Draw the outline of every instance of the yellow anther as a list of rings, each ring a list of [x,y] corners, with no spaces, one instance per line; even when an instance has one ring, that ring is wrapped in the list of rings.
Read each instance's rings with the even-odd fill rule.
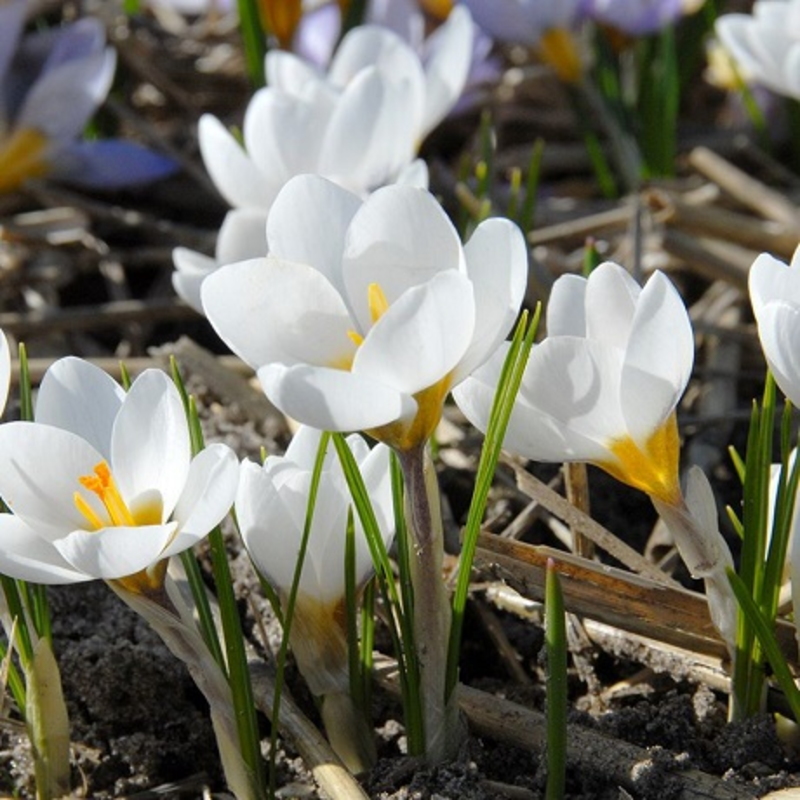
[[[356,347],[360,347],[364,340],[363,336],[354,330],[348,330],[347,335],[356,346]]]
[[[540,39],[538,47],[540,56],[544,62],[551,66],[561,80],[567,83],[576,83],[581,79],[583,68],[574,37],[568,29],[562,28],[552,28],[544,33]]]
[[[103,461],[95,466],[93,475],[80,476],[78,480],[83,487],[97,495],[103,504],[109,516],[111,524],[115,526],[135,526],[136,523],[117,487],[107,463]],[[95,529],[104,527],[102,520],[89,506],[85,499],[76,492],[74,498],[76,506]]]
[[[371,283],[368,288],[368,302],[371,319],[373,324],[389,309],[389,303],[384,293],[379,284],[375,283]]]
[[[46,136],[33,129],[22,129],[14,132],[6,141],[0,135],[0,193],[13,191],[19,188],[26,179],[44,176],[48,171],[48,166],[44,157],[48,141]]]

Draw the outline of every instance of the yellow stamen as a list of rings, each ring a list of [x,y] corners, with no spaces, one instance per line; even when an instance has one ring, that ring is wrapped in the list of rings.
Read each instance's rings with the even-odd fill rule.
[[[388,309],[390,305],[383,291],[378,283],[371,283],[368,287],[368,306],[372,323],[375,324]],[[365,336],[352,329],[347,331],[347,335],[354,344],[359,347],[363,344]],[[349,371],[352,366],[352,355],[345,359],[341,359],[331,365],[335,368],[343,369]]]
[[[567,83],[576,83],[580,81],[583,69],[579,53],[573,35],[567,28],[552,28],[544,33],[539,41],[539,54],[543,61],[551,66],[561,80]]]
[[[260,0],[260,7],[263,27],[277,39],[281,48],[289,50],[296,30],[302,16],[302,0]]]
[[[389,303],[384,293],[379,284],[375,283],[371,283],[368,288],[368,301],[371,319],[374,325],[389,308]]]
[[[47,148],[48,140],[44,134],[32,129],[23,129],[14,132],[8,139],[4,140],[0,136],[0,193],[13,191],[19,188],[26,179],[44,176],[49,170],[44,157]]]
[[[108,513],[111,526],[135,526],[136,522],[122,497],[106,462],[102,461],[94,467],[94,474],[82,476],[78,479],[81,485],[98,496]],[[74,500],[77,507],[95,529],[104,527],[101,518],[89,506],[85,499],[76,492]]]
[[[655,431],[644,444],[643,449],[631,437],[624,437],[613,442],[609,448],[615,457],[616,461],[601,461],[596,464],[617,479],[646,493],[650,496],[673,505],[679,502],[681,496],[678,473],[679,461],[679,438],[676,419],[674,412],[659,429]]]

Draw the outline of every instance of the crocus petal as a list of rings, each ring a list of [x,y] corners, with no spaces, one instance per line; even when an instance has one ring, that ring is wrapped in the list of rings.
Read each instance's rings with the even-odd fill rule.
[[[280,187],[294,175],[315,170],[329,117],[327,108],[268,87],[257,92],[248,106],[244,121],[243,134],[249,156],[260,172],[269,178],[276,187]]]
[[[219,335],[234,352],[255,368],[273,361],[286,363],[307,362],[323,365],[349,365],[356,347],[347,334],[353,325],[342,299],[324,276],[311,267],[268,257],[222,267],[203,281],[201,293],[205,313]]]
[[[111,446],[111,467],[123,497],[129,500],[149,490],[157,489],[162,496],[164,519],[168,518],[175,506],[185,483],[191,458],[191,446],[184,408],[177,389],[167,375],[157,369],[147,369],[136,378],[126,396],[113,427]]]
[[[459,364],[452,380],[456,383],[468,374],[491,355],[510,331],[525,295],[528,270],[527,250],[523,235],[517,226],[508,220],[493,218],[485,221],[479,225],[464,248],[468,276],[473,285],[475,305],[475,325],[471,344],[467,353]]]
[[[353,365],[353,372],[405,393],[414,394],[440,381],[452,371],[464,355],[472,340],[475,318],[475,302],[472,286],[468,278],[454,269],[439,274],[423,285],[411,288],[398,299],[375,324],[356,353]]]
[[[233,263],[265,255],[267,247],[266,240],[266,227],[267,215],[263,209],[249,208],[238,208],[228,212],[219,231],[215,254],[216,262],[220,265]]]
[[[277,88],[294,95],[301,95],[305,85],[310,82],[324,81],[324,74],[312,64],[291,52],[272,48],[266,55],[265,66],[267,81],[270,87]]]
[[[311,266],[324,275],[340,294],[345,294],[341,273],[341,263],[347,229],[362,202],[358,197],[334,183],[318,175],[300,175],[289,181],[280,192],[271,209],[267,223],[267,236],[269,253],[283,259]]]
[[[331,116],[319,156],[319,172],[336,178],[337,182],[349,187],[371,189],[390,182],[400,167],[409,162],[416,148],[414,123],[405,112],[409,97],[403,87],[394,85],[373,66],[361,71],[346,87]]]
[[[80,476],[92,474],[95,466],[105,457],[82,438],[71,432],[40,423],[24,422],[12,422],[0,426],[0,496],[18,516],[34,527],[41,537],[52,540],[72,529],[88,526],[88,522],[74,504],[73,495],[81,488],[78,480]]]
[[[242,464],[235,506],[238,525],[245,545],[259,571],[270,579],[272,585],[285,589],[291,585],[299,548],[299,540],[289,534],[296,529],[294,520],[288,512],[282,497],[263,468],[250,461],[246,461]]]
[[[748,285],[749,293],[754,312],[757,318],[765,304],[773,300],[781,300],[793,303],[800,304],[800,269],[793,266],[788,267],[785,263],[767,253],[762,253],[754,261],[750,269],[748,277]]]
[[[472,51],[473,29],[471,15],[465,6],[459,5],[454,7],[446,22],[431,35],[427,43],[431,56],[425,66],[426,80],[425,108],[422,124],[422,130],[425,135],[436,126],[446,115],[461,95],[467,80],[472,59]]]
[[[198,127],[198,138],[204,164],[218,190],[229,204],[235,207],[252,207],[269,209],[280,185],[260,174],[250,158],[239,144],[217,118],[207,114],[201,117]]]
[[[92,577],[77,571],[67,563],[54,546],[38,536],[35,530],[13,514],[0,514],[0,574],[20,580],[43,584],[64,584],[86,581]]]
[[[368,300],[368,285],[378,282],[390,305],[411,286],[422,284],[441,272],[450,269],[464,269],[462,246],[457,232],[438,202],[429,192],[411,187],[393,185],[379,189],[369,197],[355,215],[348,230],[342,268],[349,301],[363,329],[368,330],[372,322]]]
[[[16,127],[23,129],[29,128],[39,131],[54,140],[75,138],[83,129],[88,119],[105,98],[110,88],[115,67],[116,57],[114,51],[110,48],[102,52],[68,62],[42,76],[28,93],[16,119]]]
[[[674,286],[663,273],[657,272],[652,275],[639,298],[632,324],[621,377],[621,398],[622,410],[630,435],[636,440],[643,440],[660,426],[674,409],[683,393],[691,373],[694,355],[694,340],[690,321],[683,302]]]
[[[112,580],[135,574],[157,562],[175,532],[176,522],[163,525],[153,525],[129,527],[121,526],[104,528],[97,531],[76,530],[53,543],[65,560],[77,570],[93,578]]]
[[[760,341],[768,364],[778,386],[796,408],[800,403],[800,306],[779,301],[773,301],[761,308],[758,320],[758,329]]]
[[[36,421],[72,432],[87,441],[106,459],[110,458],[111,435],[115,418],[121,407],[125,394],[121,386],[100,368],[82,359],[74,357],[65,357],[55,362],[46,372],[38,391],[35,413]]]
[[[293,436],[285,453],[285,459],[298,467],[309,471],[313,470],[319,447],[322,431],[307,425],[301,425]]]
[[[547,303],[546,316],[546,327],[548,336],[557,336],[566,335],[586,337],[586,296],[587,280],[581,276],[570,274],[566,274],[559,277],[554,283]]]
[[[213,258],[182,247],[174,248],[172,253],[173,263],[176,269],[171,276],[172,284],[175,291],[183,300],[200,314],[204,313],[200,295],[202,282],[210,274],[218,268],[217,261]]]
[[[287,366],[279,363],[260,368],[257,374],[265,393],[278,408],[296,420],[323,430],[340,431],[367,430],[401,419],[412,417],[418,407],[412,397],[364,377],[348,372],[305,365]]]
[[[192,460],[183,490],[173,513],[173,518],[178,522],[179,528],[177,535],[164,551],[163,556],[176,554],[192,546],[222,521],[234,504],[239,476],[239,462],[231,449],[224,444],[211,444],[204,449]]]
[[[585,301],[586,335],[590,338],[605,342],[622,350],[627,346],[632,322],[641,290],[640,286],[624,268],[612,262],[605,262],[593,270],[587,281]]]
[[[621,416],[618,388],[622,357],[622,352],[591,340],[574,337],[559,337],[546,340],[532,350],[514,411],[511,417],[505,440],[508,448],[528,458],[543,461],[601,461],[609,458],[608,444],[614,439],[626,435],[625,423]],[[502,349],[489,362],[488,380],[483,378],[483,367],[474,373],[474,377],[495,388],[502,364]],[[478,398],[486,417],[482,421],[485,430],[488,419],[485,387]],[[458,397],[465,397],[463,388]]]
[[[113,139],[105,140],[71,142],[59,148],[57,157],[53,157],[53,176],[75,185],[90,189],[111,190],[148,183],[166,178],[177,172],[180,167],[178,161],[131,142]]]

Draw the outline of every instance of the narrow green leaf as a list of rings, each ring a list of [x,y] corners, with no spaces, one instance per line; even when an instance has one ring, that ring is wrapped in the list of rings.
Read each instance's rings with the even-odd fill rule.
[[[776,638],[770,625],[754,602],[743,582],[732,570],[728,570],[728,576],[743,615],[747,617],[749,623],[755,633],[796,720],[800,722],[800,692],[794,682],[793,674],[784,657]]]
[[[538,325],[541,309],[539,304],[529,325],[526,311],[523,315],[516,330],[499,379],[483,445],[463,538],[457,582],[453,598],[453,614],[448,653],[446,696],[450,696],[458,681],[458,666],[465,611],[473,562],[479,534],[489,492],[500,455],[505,434]]]

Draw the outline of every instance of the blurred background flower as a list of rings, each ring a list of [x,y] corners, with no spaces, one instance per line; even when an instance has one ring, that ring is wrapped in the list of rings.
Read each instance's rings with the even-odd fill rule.
[[[0,6],[0,193],[16,190],[29,178],[54,178],[92,189],[115,189],[156,180],[174,172],[178,165],[170,159],[131,142],[115,139],[89,141],[81,138],[87,124],[110,90],[116,63],[115,50],[106,46],[105,31],[99,20],[88,17],[63,26],[24,34],[26,0],[13,0]]]

